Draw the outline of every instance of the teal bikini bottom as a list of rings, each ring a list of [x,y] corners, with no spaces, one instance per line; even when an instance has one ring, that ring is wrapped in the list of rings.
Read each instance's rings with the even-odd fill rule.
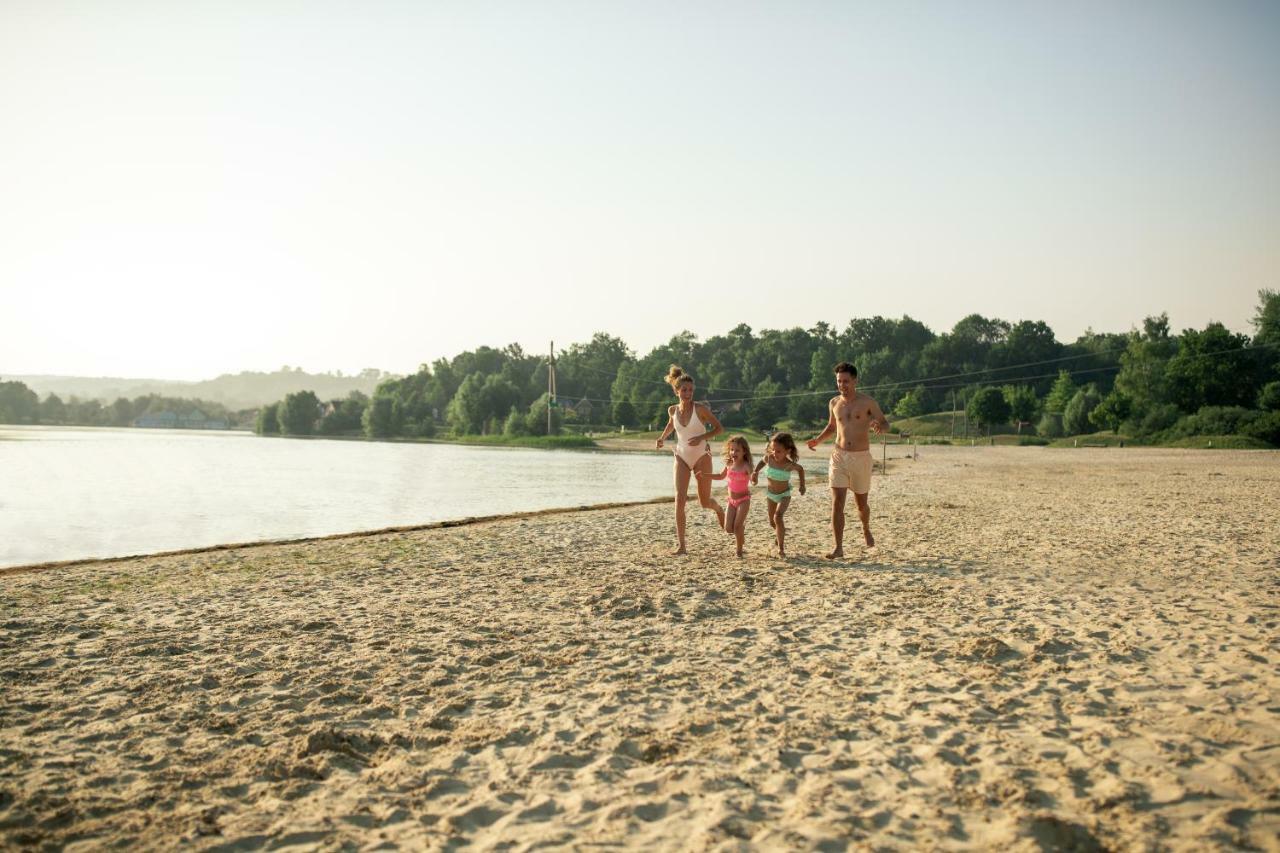
[[[792,491],[790,487],[786,491],[775,493],[770,491],[766,491],[766,495],[769,500],[779,504],[782,501],[791,497]]]

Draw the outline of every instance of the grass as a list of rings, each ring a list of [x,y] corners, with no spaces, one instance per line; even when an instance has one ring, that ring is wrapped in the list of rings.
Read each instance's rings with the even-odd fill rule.
[[[948,411],[893,420],[891,425],[894,431],[920,437],[946,436],[960,443],[963,439],[965,419],[963,413],[956,413],[953,420],[953,413]],[[991,425],[990,431],[992,436],[1011,435],[1015,433],[1015,428],[1007,424]],[[977,427],[970,421],[969,428],[971,438],[979,439]],[[982,427],[982,437],[986,437],[987,428]],[[955,433],[953,437],[953,422]]]
[[[571,435],[510,436],[504,435],[465,435],[446,440],[450,443],[485,446],[500,446],[523,447],[546,449],[580,449],[597,447],[596,442],[589,436]]]
[[[1258,439],[1246,436],[1236,435],[1215,435],[1211,436],[1199,436],[1187,437],[1165,442],[1160,445],[1166,447],[1208,449],[1273,449],[1271,445]]]

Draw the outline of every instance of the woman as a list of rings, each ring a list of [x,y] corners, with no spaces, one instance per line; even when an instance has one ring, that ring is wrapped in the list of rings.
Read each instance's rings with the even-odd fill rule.
[[[724,527],[724,512],[718,503],[711,498],[711,483],[712,457],[708,441],[724,429],[708,408],[694,402],[694,379],[677,366],[673,364],[665,380],[671,386],[679,402],[668,409],[669,421],[655,444],[660,450],[664,445],[664,440],[674,431],[678,440],[674,447],[675,515],[678,546],[675,555],[687,554],[685,537],[687,490],[691,474],[696,478],[699,503],[703,508],[714,510],[719,526]],[[709,432],[704,427],[708,422],[713,427]]]

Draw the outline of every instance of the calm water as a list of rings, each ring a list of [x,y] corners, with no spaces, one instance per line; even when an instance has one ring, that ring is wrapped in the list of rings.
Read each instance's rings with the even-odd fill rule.
[[[0,567],[78,558],[128,555],[233,542],[313,536],[508,512],[647,499],[671,493],[671,457],[658,455],[323,440],[267,439],[243,433],[154,430],[0,426]]]

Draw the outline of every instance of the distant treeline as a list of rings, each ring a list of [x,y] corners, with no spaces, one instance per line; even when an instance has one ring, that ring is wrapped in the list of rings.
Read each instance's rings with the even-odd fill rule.
[[[252,424],[255,410],[232,412],[219,403],[204,400],[168,397],[153,394],[140,396],[132,400],[122,397],[107,405],[96,399],[80,399],[73,396],[65,401],[56,394],[50,393],[42,400],[21,381],[0,381],[0,423],[130,427],[140,418],[170,413],[182,419],[199,418],[210,421],[222,421],[229,427],[246,428]]]
[[[245,371],[235,374],[223,374],[213,379],[195,382],[99,377],[75,377],[40,375],[6,377],[21,382],[42,397],[53,393],[65,401],[74,396],[82,400],[97,399],[105,405],[121,398],[134,399],[153,395],[173,399],[201,400],[217,403],[232,411],[257,408],[292,392],[309,389],[326,399],[344,396],[354,390],[371,393],[378,383],[391,375],[370,367],[354,375],[344,375],[341,371],[329,373],[307,373],[300,368],[287,366],[271,372]]]
[[[847,359],[859,367],[861,386],[899,419],[959,408],[984,426],[1013,423],[1050,437],[1108,430],[1150,440],[1192,435],[1241,434],[1280,446],[1280,293],[1263,289],[1254,321],[1255,336],[1233,333],[1217,322],[1173,334],[1166,314],[1147,318],[1142,329],[1124,333],[1085,333],[1072,343],[1060,343],[1044,321],[1007,322],[971,314],[940,335],[910,317],[853,319],[842,331],[821,322],[812,328],[754,331],[746,324],[702,342],[687,330],[640,358],[621,340],[601,333],[556,355],[557,397],[547,395],[547,357],[524,352],[517,344],[498,349],[486,346],[422,366],[413,375],[381,381],[370,397],[357,393],[325,402],[312,391],[297,392],[259,411],[256,428],[261,433],[429,437],[445,432],[455,435],[538,435],[549,431],[661,426],[674,396],[662,379],[670,364],[680,364],[697,378],[697,398],[708,401],[726,427],[814,427],[826,419],[826,402],[834,392],[833,365]]]

